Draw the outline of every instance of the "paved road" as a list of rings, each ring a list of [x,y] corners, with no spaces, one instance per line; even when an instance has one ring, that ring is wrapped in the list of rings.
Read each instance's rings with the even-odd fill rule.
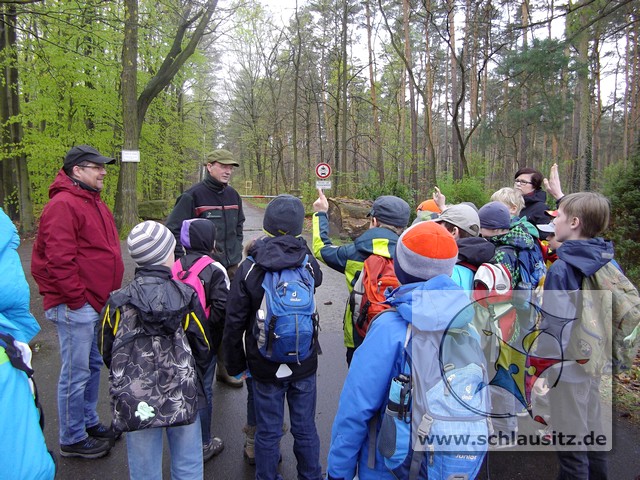
[[[46,418],[45,434],[48,445],[58,457],[59,480],[110,479],[122,480],[128,477],[126,449],[124,441],[119,441],[108,456],[98,460],[67,459],[58,456],[56,396],[56,388],[59,369],[59,352],[55,327],[44,319],[41,300],[29,271],[32,241],[23,241],[19,250],[32,291],[32,311],[41,324],[42,329],[35,340],[37,350],[34,354],[34,367]],[[318,379],[318,402],[316,420],[321,441],[321,462],[325,468],[331,427],[346,369],[342,339],[341,318],[346,295],[343,276],[327,268],[323,268],[324,282],[317,295],[322,328],[320,339],[323,352],[319,362]],[[220,480],[248,480],[254,478],[254,469],[244,462],[242,456],[243,435],[241,430],[246,418],[246,389],[233,389],[217,382],[214,387],[215,414],[213,422],[214,433],[225,441],[225,451],[205,465],[205,478]],[[547,453],[519,453],[501,451],[489,454],[488,465],[491,479],[545,480],[554,478],[557,471],[555,455]],[[614,422],[614,449],[611,455],[610,479],[633,480],[640,474],[640,430],[617,417]],[[283,460],[281,470],[285,480],[293,480],[297,477],[292,449],[292,435],[283,436],[282,449]],[[262,210],[246,205],[245,239],[251,239],[261,235]],[[110,416],[107,392],[107,372],[105,368],[102,378],[99,412],[102,420],[108,422]],[[132,279],[134,267],[123,244],[126,269],[124,282]],[[169,478],[168,458],[165,451],[164,465],[165,478]],[[488,479],[485,468],[479,478]]]

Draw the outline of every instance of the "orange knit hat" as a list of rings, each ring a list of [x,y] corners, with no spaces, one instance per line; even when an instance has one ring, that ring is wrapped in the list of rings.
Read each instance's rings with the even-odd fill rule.
[[[455,239],[443,226],[435,222],[419,222],[406,230],[400,237],[396,246],[394,262],[394,269],[400,283],[404,284],[424,281],[441,274],[450,276],[457,261],[458,249]]]
[[[441,213],[441,210],[433,199],[429,199],[424,201],[417,207],[417,211],[429,211],[435,213]]]

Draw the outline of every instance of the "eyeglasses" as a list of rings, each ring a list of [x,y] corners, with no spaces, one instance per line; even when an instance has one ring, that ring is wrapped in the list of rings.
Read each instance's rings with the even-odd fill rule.
[[[513,182],[516,184],[527,184],[532,185],[533,183],[534,182],[518,179],[517,179]]]
[[[83,168],[89,168],[99,170],[105,170],[106,172],[106,166],[102,165],[98,166],[99,165],[77,165],[78,167]]]

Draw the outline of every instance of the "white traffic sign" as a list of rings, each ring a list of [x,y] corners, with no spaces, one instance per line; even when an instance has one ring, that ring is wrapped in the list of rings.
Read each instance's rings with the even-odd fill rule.
[[[329,180],[317,180],[316,183],[316,188],[319,189],[327,190],[332,188],[332,182]]]
[[[320,163],[318,164],[317,164],[315,169],[317,177],[321,179],[325,179],[329,177],[331,174],[331,167],[329,164],[325,163]]]

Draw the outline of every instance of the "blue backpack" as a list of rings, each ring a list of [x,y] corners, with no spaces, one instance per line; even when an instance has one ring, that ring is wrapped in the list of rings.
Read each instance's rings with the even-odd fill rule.
[[[389,390],[389,399],[383,417],[377,441],[377,449],[384,458],[386,467],[398,478],[413,480],[420,478],[449,479],[476,479],[487,450],[486,440],[489,428],[488,414],[490,406],[487,383],[486,361],[480,343],[479,335],[472,323],[472,312],[470,307],[451,322],[445,334],[432,331],[421,331],[409,323],[403,353],[403,372],[392,380]]]
[[[310,357],[316,346],[318,326],[318,316],[316,311],[314,295],[314,278],[307,254],[304,259],[297,267],[275,271],[266,271],[262,284],[264,295],[261,307],[258,311],[254,329],[254,333],[260,353],[268,360],[280,363],[299,363]],[[250,256],[250,261],[254,261]]]

